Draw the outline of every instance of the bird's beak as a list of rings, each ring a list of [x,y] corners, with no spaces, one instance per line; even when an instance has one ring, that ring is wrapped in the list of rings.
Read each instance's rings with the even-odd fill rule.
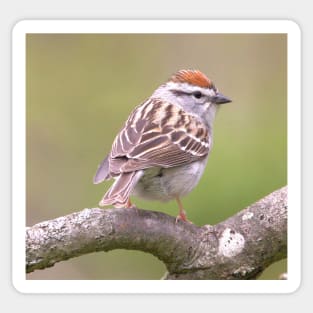
[[[217,93],[214,98],[214,103],[218,104],[222,104],[231,102],[232,100],[228,98],[222,94],[221,93]]]

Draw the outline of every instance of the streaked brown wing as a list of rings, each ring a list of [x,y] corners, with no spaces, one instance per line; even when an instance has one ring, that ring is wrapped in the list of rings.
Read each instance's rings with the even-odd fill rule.
[[[199,159],[205,156],[209,153],[211,142],[208,131],[204,124],[193,116],[188,114],[177,106],[167,102],[165,103],[158,99],[150,99],[134,110],[127,121],[124,127],[115,139],[110,156],[110,171],[113,176],[123,172],[129,172],[156,166],[165,167],[172,167],[190,163]]]

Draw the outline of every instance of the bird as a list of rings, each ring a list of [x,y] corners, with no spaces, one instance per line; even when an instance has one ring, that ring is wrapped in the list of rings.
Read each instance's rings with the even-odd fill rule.
[[[113,142],[111,150],[98,167],[93,182],[97,184],[114,178],[114,182],[98,205],[103,206],[112,205],[117,208],[129,208],[134,207],[130,199],[131,194],[145,199],[165,202],[176,199],[180,213],[176,216],[176,223],[180,220],[188,222],[187,215],[182,203],[181,198],[191,192],[197,185],[205,169],[209,155],[212,149],[213,139],[213,124],[217,109],[223,104],[231,102],[231,99],[220,93],[211,80],[199,70],[189,69],[182,69],[171,75],[169,79],[155,90],[152,95],[134,109],[130,114],[124,125],[115,138]]]

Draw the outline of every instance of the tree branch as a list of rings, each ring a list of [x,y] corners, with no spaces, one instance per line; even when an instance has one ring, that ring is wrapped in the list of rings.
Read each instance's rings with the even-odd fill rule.
[[[132,249],[144,251],[154,255],[164,262],[168,271],[164,279],[255,279],[269,264],[287,257],[287,187],[283,187],[267,196],[226,220],[213,226],[207,225],[201,227],[181,221],[175,222],[175,218],[160,212],[156,212],[139,209],[88,209],[34,225],[26,230],[26,273],[52,266],[57,262],[66,260],[70,258],[96,251],[109,251],[115,249]]]

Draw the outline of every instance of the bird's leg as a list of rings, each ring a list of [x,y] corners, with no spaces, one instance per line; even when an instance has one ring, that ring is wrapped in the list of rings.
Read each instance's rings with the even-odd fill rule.
[[[130,198],[128,198],[125,208],[130,209],[134,209],[136,211],[137,215],[139,214],[139,210],[136,206],[135,204],[132,204]]]
[[[126,208],[131,208],[135,206],[131,203],[131,202],[130,198],[128,198],[126,206]]]
[[[176,222],[177,224],[178,220],[182,220],[186,222],[190,222],[187,218],[187,216],[182,204],[182,203],[179,197],[175,197],[176,200],[178,204],[179,208],[179,214],[176,218]]]

